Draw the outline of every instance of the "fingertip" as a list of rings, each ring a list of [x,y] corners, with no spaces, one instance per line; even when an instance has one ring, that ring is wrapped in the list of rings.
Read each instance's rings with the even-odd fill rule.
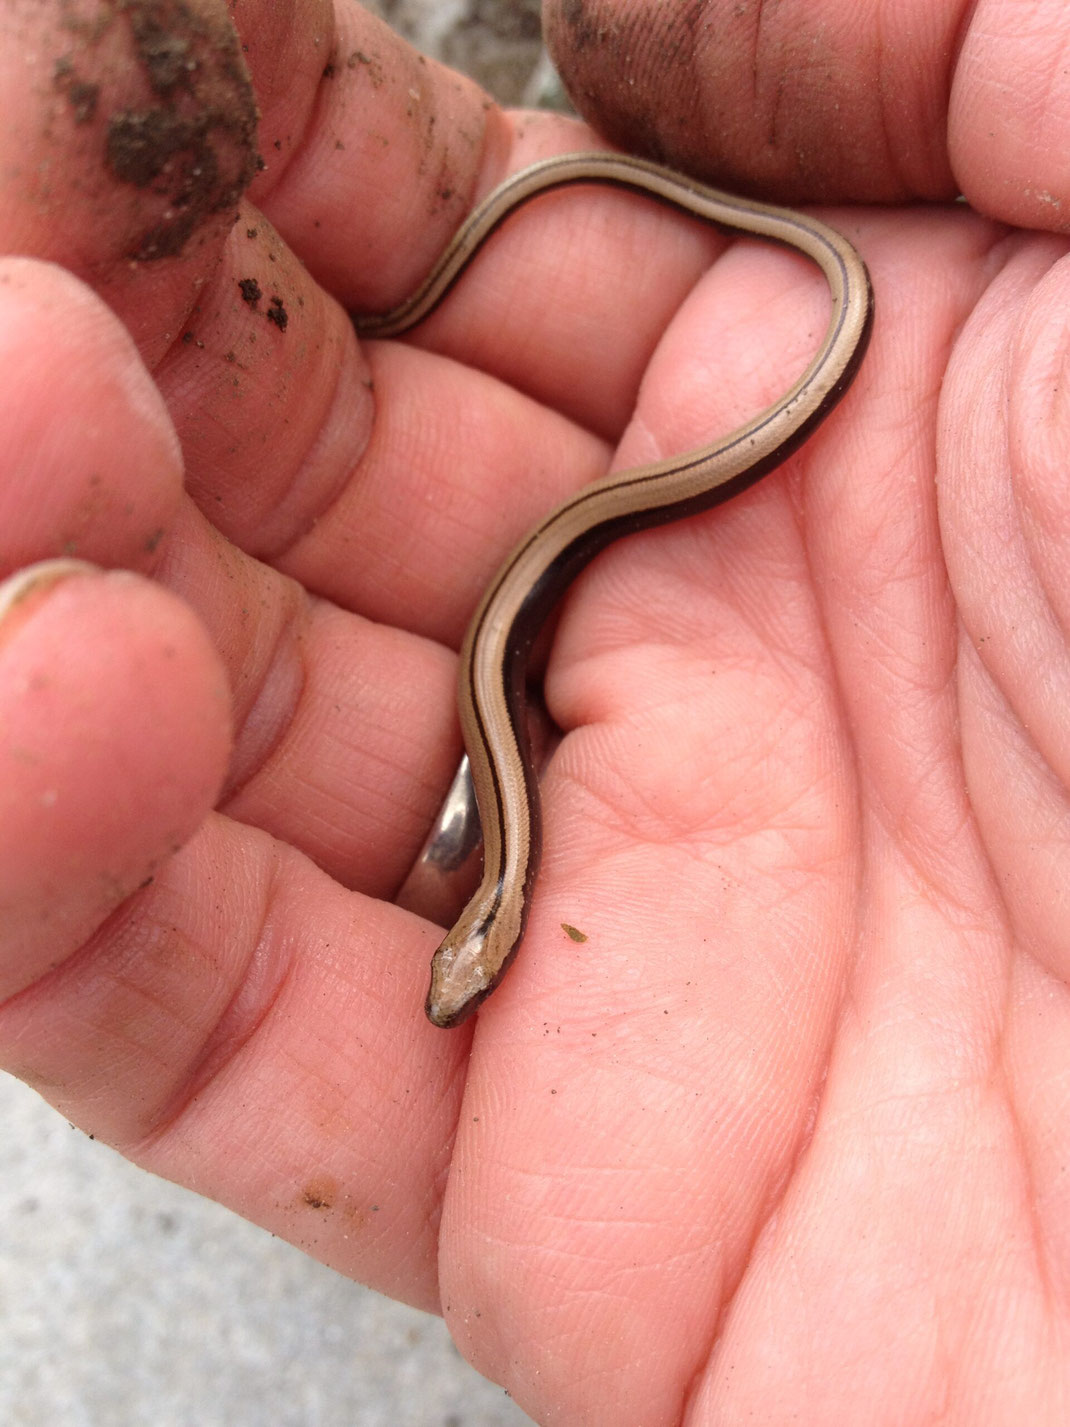
[[[110,0],[85,0],[74,15],[50,6],[17,0],[0,8],[0,85],[4,94],[4,123],[0,128],[0,246],[6,251],[33,252],[100,279],[129,278],[143,295],[142,276],[149,264],[175,263],[187,252],[204,252],[226,237],[236,201],[256,171],[256,103],[229,5],[222,0],[190,0],[170,6],[117,6]]]
[[[37,565],[0,586],[0,995],[11,995],[63,960],[196,829],[212,806],[222,784],[230,749],[230,701],[222,663],[195,615],[176,596],[133,574],[99,571],[84,563],[65,561]]]
[[[27,258],[0,258],[0,417],[0,574],[46,558],[76,555],[106,564],[146,570],[182,498],[182,452],[168,410],[130,335],[110,309],[76,277],[55,265]]]
[[[68,558],[41,561],[26,567],[0,584],[0,650],[5,640],[13,636],[23,620],[30,615],[36,602],[43,598],[51,588],[65,579],[78,574],[91,575],[101,572],[89,562]]]

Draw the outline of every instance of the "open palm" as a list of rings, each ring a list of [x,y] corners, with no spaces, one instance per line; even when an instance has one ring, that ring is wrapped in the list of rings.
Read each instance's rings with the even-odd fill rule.
[[[823,281],[794,255],[725,239],[648,201],[591,188],[545,197],[511,222],[411,343],[357,343],[346,310],[387,308],[415,285],[476,197],[510,169],[595,141],[572,121],[500,114],[468,83],[416,58],[355,6],[240,6],[243,48],[257,89],[264,170],[252,178],[252,109],[222,4],[207,0],[148,34],[138,7],[75,37],[53,9],[19,0],[0,20],[3,109],[0,290],[0,556],[4,572],[71,554],[122,574],[51,565],[12,586],[0,635],[0,1037],[4,1062],[84,1128],[389,1294],[445,1312],[460,1347],[540,1421],[590,1424],[1060,1422],[1066,1415],[1070,1049],[1067,961],[1068,488],[1063,239],[1008,229],[961,206],[828,210],[870,264],[878,311],[869,357],[841,408],[790,464],[722,510],[614,545],[573,588],[546,653],[545,699],[563,738],[544,775],[546,857],[523,954],[475,1025],[443,1034],[421,1017],[426,967],[440,930],[392,904],[458,760],[453,653],[484,581],[512,541],[557,499],[602,473],[706,442],[778,396],[806,364],[826,320]]]

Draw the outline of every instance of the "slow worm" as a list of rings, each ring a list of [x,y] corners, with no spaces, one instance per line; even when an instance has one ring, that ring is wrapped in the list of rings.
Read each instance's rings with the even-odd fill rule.
[[[491,581],[468,628],[459,659],[459,712],[484,843],[483,870],[479,886],[434,955],[426,1009],[434,1025],[451,1028],[465,1019],[498,983],[522,940],[540,855],[540,798],[524,723],[525,672],[532,641],[554,603],[592,557],[619,536],[700,512],[735,496],[786,459],[829,413],[852,381],[863,355],[871,323],[872,301],[866,268],[852,245],[833,229],[807,215],[716,191],[650,162],[606,153],[580,153],[539,162],[509,178],[473,211],[426,280],[409,298],[387,314],[357,319],[360,335],[392,337],[409,330],[435,308],[483,242],[519,205],[548,190],[579,183],[609,184],[650,195],[730,233],[767,239],[803,253],[820,267],[831,292],[831,316],[821,346],[801,377],[781,399],[731,434],[686,454],[606,476],[564,500],[514,548]]]

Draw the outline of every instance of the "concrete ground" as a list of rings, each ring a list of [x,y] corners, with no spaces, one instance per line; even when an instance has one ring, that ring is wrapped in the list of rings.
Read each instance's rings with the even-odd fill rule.
[[[133,1168],[104,1146],[88,1141],[20,1084],[0,1075],[0,1423],[5,1427],[521,1427],[530,1421],[508,1398],[462,1362],[440,1321],[377,1296],[330,1271],[218,1206]],[[427,51],[469,71],[506,102],[537,102],[553,81],[540,56],[537,0],[380,0],[373,8]]]
[[[546,100],[543,92],[551,72],[540,65],[542,53],[540,34],[541,0],[369,0],[364,7],[379,15],[425,52],[473,76],[500,101],[510,104],[534,104]]]
[[[343,1278],[215,1204],[136,1169],[100,1143],[90,1142],[18,1082],[0,1076],[0,1422],[5,1427],[522,1427],[530,1421],[505,1394],[462,1362],[441,1321],[381,1297]]]

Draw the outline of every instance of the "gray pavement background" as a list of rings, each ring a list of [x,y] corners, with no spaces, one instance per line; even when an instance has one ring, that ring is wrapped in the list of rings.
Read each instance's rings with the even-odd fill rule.
[[[522,1427],[530,1421],[503,1393],[464,1364],[439,1320],[386,1300],[344,1279],[217,1205],[139,1171],[74,1129],[23,1086],[0,1074],[0,1427]],[[553,83],[538,44],[539,0],[383,0],[370,6],[430,53],[470,72],[506,102],[536,102]]]
[[[366,0],[365,7],[383,18],[425,52],[477,78],[500,102],[534,104],[540,101],[542,86],[553,72],[539,64],[542,53],[540,37],[541,0]]]
[[[0,1076],[0,1423],[5,1427],[522,1427],[530,1421],[505,1394],[462,1362],[440,1320],[385,1299],[332,1272],[217,1205],[132,1167],[104,1145],[89,1141],[21,1084]]]

